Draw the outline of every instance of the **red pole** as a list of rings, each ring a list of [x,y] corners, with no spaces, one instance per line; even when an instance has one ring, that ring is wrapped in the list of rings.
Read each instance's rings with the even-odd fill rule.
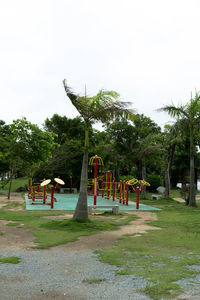
[[[139,209],[139,195],[140,189],[138,186],[136,189],[136,209]]]
[[[104,176],[103,174],[102,181],[102,199],[104,196]]]
[[[119,199],[119,203],[121,203],[122,197],[122,181],[120,179],[120,192]]]
[[[126,184],[126,205],[128,205],[128,196],[129,190],[129,186],[130,185]]]
[[[32,193],[32,205],[35,200],[35,189],[33,187],[32,190],[33,188]]]
[[[113,201],[115,201],[115,178],[113,178]]]
[[[54,204],[54,186],[52,186],[51,189],[51,208],[53,208]]]
[[[111,198],[110,197],[110,171],[108,171],[107,181],[108,179],[107,188],[107,199]]]
[[[46,204],[46,186],[44,186],[43,189],[43,204]]]
[[[123,186],[123,204],[125,204],[125,181],[122,182]]]
[[[95,158],[95,163],[94,178],[94,205],[96,205],[97,197],[97,167],[98,161],[96,157]]]

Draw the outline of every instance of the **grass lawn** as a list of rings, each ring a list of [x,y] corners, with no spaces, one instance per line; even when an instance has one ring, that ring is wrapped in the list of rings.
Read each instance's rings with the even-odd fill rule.
[[[200,213],[200,207],[196,208],[186,207],[185,204],[175,202],[174,200],[169,199],[153,200],[140,201],[145,204],[155,205],[163,210],[155,213],[158,215],[158,221],[149,222],[150,225],[156,226],[161,228],[161,230],[151,231],[138,237],[130,236],[125,236],[115,243],[113,248],[97,251],[100,261],[115,265],[120,269],[115,273],[122,275],[136,274],[141,277],[147,279],[149,284],[145,287],[144,292],[153,299],[174,299],[175,296],[181,293],[181,287],[178,282],[179,280],[193,278],[200,273],[200,268],[190,268],[190,266],[200,266]]]

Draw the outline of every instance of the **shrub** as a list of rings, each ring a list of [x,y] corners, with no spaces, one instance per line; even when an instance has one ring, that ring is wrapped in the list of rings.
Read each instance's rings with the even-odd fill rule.
[[[162,185],[162,179],[160,175],[154,174],[149,174],[148,176],[147,174],[147,178],[146,181],[150,183],[150,186],[148,187],[147,188],[148,191],[153,192],[157,192],[156,189],[160,186]]]

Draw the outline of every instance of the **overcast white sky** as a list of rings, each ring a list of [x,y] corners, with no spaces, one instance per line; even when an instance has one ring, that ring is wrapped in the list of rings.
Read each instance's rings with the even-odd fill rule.
[[[95,94],[102,88],[119,92],[122,99],[133,102],[133,107],[139,113],[143,113],[151,118],[161,126],[171,119],[166,114],[155,112],[156,109],[171,103],[186,103],[195,89],[200,90],[200,1],[194,0],[72,0],[0,0],[0,39],[1,43],[0,52],[0,97],[1,101],[0,118],[9,123],[14,119],[26,116],[29,121],[41,125],[47,117],[51,117],[55,113],[75,118],[78,114],[65,94],[62,81],[65,78],[76,93],[84,93],[85,83],[89,95]]]

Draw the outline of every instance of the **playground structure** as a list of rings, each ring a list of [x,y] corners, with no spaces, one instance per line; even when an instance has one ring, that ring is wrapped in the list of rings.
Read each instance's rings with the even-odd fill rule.
[[[96,155],[92,157],[91,157],[89,161],[89,165],[92,173],[92,168],[94,165],[94,180],[93,187],[94,201],[94,205],[96,205],[98,190],[98,176],[97,178],[98,170],[98,164],[100,167],[100,171],[103,167],[103,162],[102,158]]]
[[[52,209],[54,206],[54,202],[57,201],[55,197],[54,196],[54,191],[60,186],[58,185],[63,185],[65,184],[64,181],[59,178],[54,178],[54,180],[56,183],[55,187],[53,186],[49,187],[49,183],[51,182],[51,179],[44,180],[39,184],[33,185],[32,182],[32,178],[28,179],[28,198],[32,200],[32,206],[33,204],[37,204],[50,205]],[[50,193],[47,193],[47,189],[51,190],[50,191]],[[47,202],[49,196],[50,200],[50,202]],[[38,200],[42,200],[43,201],[38,201]]]
[[[94,179],[89,178],[88,183],[88,194],[94,194],[94,206],[98,205],[97,204],[97,196],[101,190],[101,198],[108,199],[112,199],[113,202],[119,199],[119,203],[128,206],[129,196],[129,187],[131,186],[134,192],[136,190],[136,209],[139,209],[139,197],[140,193],[144,188],[146,186],[150,186],[150,184],[144,180],[138,180],[134,178],[130,180],[120,180],[119,182],[115,181],[115,178],[112,171],[108,170],[104,172],[102,178],[99,179],[97,176],[98,172],[98,164],[103,168],[103,163],[102,158],[96,155],[90,158],[89,165],[90,167],[94,166]],[[101,186],[99,185],[101,180]]]

